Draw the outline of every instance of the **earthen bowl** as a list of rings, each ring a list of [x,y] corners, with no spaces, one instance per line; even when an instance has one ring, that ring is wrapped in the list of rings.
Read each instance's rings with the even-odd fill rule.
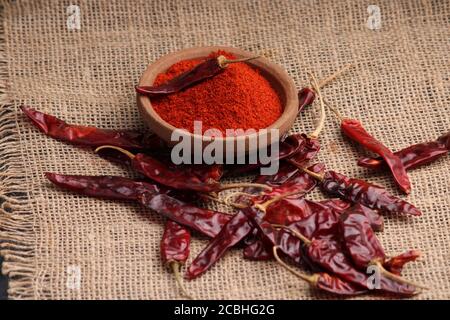
[[[282,67],[263,57],[246,62],[260,71],[260,72],[270,83],[279,96],[283,107],[283,112],[279,119],[266,129],[278,129],[280,137],[290,129],[294,122],[297,115],[298,107],[298,99],[296,87],[292,79]],[[139,80],[139,86],[151,86],[158,74],[165,72],[172,65],[182,60],[199,58],[208,56],[211,52],[219,50],[224,50],[233,54],[238,58],[242,58],[254,56],[256,52],[250,52],[231,47],[221,46],[211,46],[207,47],[199,47],[182,50],[164,56],[153,63],[149,64]],[[148,96],[137,94],[137,104],[143,119],[150,129],[153,132],[170,145],[177,144],[171,140],[172,134],[176,128],[162,119],[153,108],[151,100]],[[236,145],[245,145],[246,152],[252,152],[256,151],[249,142],[250,138],[260,138],[260,133],[249,135],[244,135],[233,137],[213,138],[223,143],[223,147],[224,153],[231,152],[236,154]],[[201,143],[202,148],[206,147],[212,141],[211,137],[190,133],[185,134],[194,143]],[[263,141],[268,141],[267,136],[263,139],[261,135],[261,140],[257,148],[262,148],[267,146]],[[227,147],[234,144],[233,150],[227,150]]]

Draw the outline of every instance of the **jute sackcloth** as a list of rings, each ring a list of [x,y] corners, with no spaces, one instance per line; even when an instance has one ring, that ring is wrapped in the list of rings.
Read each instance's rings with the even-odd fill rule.
[[[321,79],[348,63],[355,63],[355,68],[322,90],[325,98],[343,114],[360,119],[368,131],[394,150],[416,143],[432,140],[450,129],[450,1],[234,1],[84,1],[73,1],[3,1],[0,61],[1,84],[0,141],[1,198],[0,229],[1,253],[4,258],[3,272],[10,277],[9,298],[16,299],[161,299],[179,298],[179,293],[172,275],[160,261],[159,246],[164,219],[132,203],[107,201],[80,196],[57,189],[48,183],[42,174],[47,171],[72,174],[133,176],[131,172],[101,159],[92,152],[53,140],[38,132],[17,109],[23,103],[71,122],[108,128],[144,129],[136,107],[134,86],[147,65],[165,54],[189,47],[209,45],[229,45],[265,55],[285,68],[300,88],[307,85],[307,72],[313,72]],[[385,229],[379,236],[389,255],[411,248],[423,250],[423,258],[418,262],[409,264],[403,274],[406,278],[431,286],[415,299],[450,298],[450,159],[446,157],[430,165],[410,172],[413,190],[408,199],[423,211],[423,216],[416,218],[386,217]],[[204,276],[185,285],[196,298],[211,299],[330,299],[334,297],[309,290],[309,286],[272,262],[252,262],[243,260],[241,250],[232,250]],[[318,159],[334,170],[384,185],[395,194],[400,195],[389,174],[382,172],[371,172],[356,165],[356,160],[365,153],[362,149],[342,137],[336,120],[330,113],[320,141],[323,147]],[[316,103],[300,116],[292,131],[309,132],[313,129],[318,107]],[[367,19],[377,11],[367,9],[370,4],[378,5],[381,15],[381,28],[375,31],[367,27]],[[207,243],[207,239],[194,235],[189,263]],[[78,13],[71,4],[79,7],[80,29],[69,28],[66,21]],[[311,200],[324,197],[317,191],[310,195]],[[367,295],[360,298],[377,299],[381,295]]]

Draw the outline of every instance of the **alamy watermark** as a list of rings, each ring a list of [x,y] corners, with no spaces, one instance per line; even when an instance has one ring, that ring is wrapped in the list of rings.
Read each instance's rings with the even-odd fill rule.
[[[191,133],[183,129],[176,129],[172,134],[171,141],[178,143],[172,148],[171,155],[171,159],[174,164],[246,164],[261,164],[261,174],[266,175],[272,175],[278,173],[279,163],[279,140],[280,138],[278,129],[262,129],[258,130],[252,129],[227,129],[224,133],[217,129],[209,129],[202,132],[202,121],[194,121],[194,127],[193,134],[199,136],[203,136],[203,139],[192,139]],[[221,139],[227,137],[236,137],[236,139]],[[210,139],[205,143],[204,141]]]
[[[367,279],[367,286],[369,290],[372,290],[381,289],[381,272],[378,265],[369,265],[367,268],[366,273],[369,275]]]
[[[80,30],[81,28],[81,11],[79,6],[77,5],[69,5],[66,9],[66,13],[68,16],[66,21],[67,29],[71,31],[76,30]]]
[[[371,30],[377,30],[381,29],[381,10],[379,6],[375,5],[369,5],[367,9],[367,11],[369,14],[369,16],[366,23],[367,28]]]
[[[81,287],[81,269],[79,265],[68,265],[66,271],[67,275],[66,282],[66,287],[71,290],[79,290]]]

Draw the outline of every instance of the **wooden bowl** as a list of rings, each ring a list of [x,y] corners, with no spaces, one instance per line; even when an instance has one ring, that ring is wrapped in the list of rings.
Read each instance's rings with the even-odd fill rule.
[[[257,59],[246,62],[258,69],[261,73],[270,83],[279,96],[284,109],[282,114],[279,119],[266,129],[278,129],[280,137],[290,129],[294,122],[297,115],[299,102],[296,87],[293,81],[283,68],[265,58],[262,57]],[[158,74],[165,72],[171,66],[177,62],[183,60],[199,58],[208,56],[213,51],[223,50],[232,53],[238,58],[252,57],[256,54],[232,47],[218,46],[209,46],[186,49],[164,56],[148,66],[139,80],[139,86],[151,86]],[[150,130],[170,145],[178,143],[171,140],[172,134],[176,128],[162,119],[153,108],[150,98],[148,96],[137,94],[137,104],[144,121],[149,126]],[[259,132],[252,135],[243,135],[235,137],[213,138],[222,142],[224,153],[231,152],[236,153],[236,144],[245,145],[245,152],[252,152],[256,151],[249,142],[249,138],[257,138],[259,142],[258,148],[262,148],[267,146],[264,140],[269,141],[265,135],[263,138]],[[212,141],[211,137],[190,133],[186,133],[193,143],[201,143],[202,149]],[[226,150],[230,144],[234,146],[232,150]]]

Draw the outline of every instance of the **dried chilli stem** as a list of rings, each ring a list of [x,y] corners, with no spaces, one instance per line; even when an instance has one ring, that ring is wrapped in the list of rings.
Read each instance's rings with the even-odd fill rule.
[[[311,242],[311,240],[307,238],[303,235],[297,231],[287,226],[278,224],[272,224],[273,227],[281,229],[285,229],[291,233],[298,238],[308,246]]]
[[[264,184],[256,183],[247,183],[243,182],[245,183],[237,183],[221,184],[219,190],[217,191],[220,191],[237,188],[246,187],[251,187],[263,189],[269,191],[273,190],[271,189],[273,188],[269,186]]]
[[[188,293],[184,286],[181,274],[180,275],[181,264],[175,261],[171,261],[173,262],[170,262],[170,265],[175,277],[175,279],[179,287],[182,294],[186,297],[190,299],[194,300],[193,296]]]
[[[314,286],[317,282],[317,275],[308,275],[300,272],[291,267],[284,262],[279,256],[277,252],[278,247],[274,245],[273,250],[273,255],[278,263],[284,268],[301,279],[305,281],[306,281]]]
[[[318,87],[321,88],[325,86],[331,82],[343,73],[345,72],[353,66],[353,64],[347,64],[342,68],[337,71],[331,75],[324,79],[321,79],[319,83],[318,82]]]
[[[291,191],[293,192],[288,192],[274,197],[270,199],[263,203],[254,205],[255,207],[256,208],[264,212],[267,210],[267,206],[268,207],[274,203],[283,199],[289,196],[296,195],[302,195],[306,192],[302,191]]]
[[[319,118],[318,124],[315,130],[310,134],[308,135],[313,139],[317,139],[324,126],[326,118],[325,108],[323,98],[320,89],[320,87],[315,76],[311,73],[307,73],[309,74],[311,84],[314,90],[317,94],[319,99],[321,111],[320,120]]]
[[[324,179],[323,175],[316,173],[306,168],[305,168],[301,165],[295,161],[291,159],[288,159],[286,160],[295,166],[300,170],[304,172],[314,178],[318,180],[319,181],[323,181]]]
[[[245,62],[256,59],[261,57],[261,55],[253,56],[254,57],[243,58],[231,60],[227,59],[225,56],[221,55],[217,58],[218,63],[221,68],[226,68],[229,64],[241,62]]]
[[[339,121],[339,122],[343,122],[342,121],[344,118],[337,109],[332,106],[331,105],[329,102],[325,101],[326,106],[330,109]]]
[[[108,145],[104,145],[96,148],[94,152],[97,153],[98,153],[98,151],[105,149],[113,149],[122,153],[129,157],[130,159],[134,159],[135,157],[135,155],[127,150],[124,149],[116,146]]]
[[[413,286],[419,288],[427,290],[429,289],[428,287],[418,284],[394,274],[385,269],[382,264],[378,261],[376,261],[371,264],[378,267],[378,269],[385,277],[397,282],[402,283]]]

